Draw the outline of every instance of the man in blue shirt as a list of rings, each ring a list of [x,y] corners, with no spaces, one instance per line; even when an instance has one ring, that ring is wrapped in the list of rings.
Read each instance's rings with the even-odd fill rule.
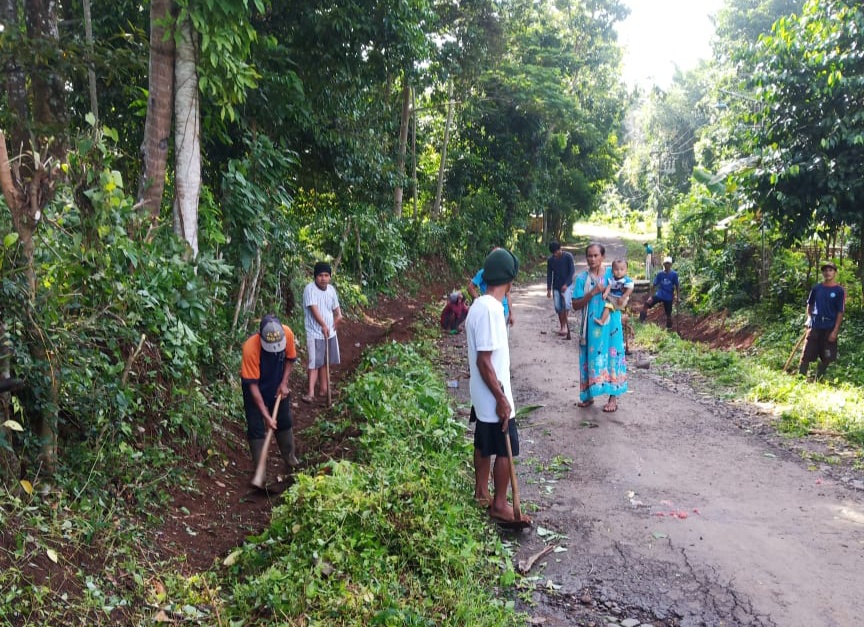
[[[672,258],[667,256],[663,261],[664,270],[656,274],[653,283],[656,292],[646,302],[639,316],[640,322],[645,322],[648,310],[659,303],[663,303],[664,310],[666,315],[666,326],[667,330],[672,330],[672,319],[673,303],[679,298],[679,279],[677,273],[671,269],[673,261]]]
[[[554,308],[558,316],[560,327],[557,335],[564,337],[569,335],[568,324],[568,314],[571,308],[571,298],[573,283],[573,278],[575,274],[575,263],[572,254],[563,250],[557,241],[551,241],[548,248],[552,254],[547,260],[547,298],[554,298],[553,302]]]
[[[814,286],[811,290],[807,302],[807,326],[809,327],[799,367],[799,373],[803,375],[807,374],[810,363],[819,359],[816,378],[821,378],[825,373],[829,364],[837,359],[837,340],[845,309],[845,289],[836,282],[837,268],[835,264],[829,261],[822,264],[823,282]]]

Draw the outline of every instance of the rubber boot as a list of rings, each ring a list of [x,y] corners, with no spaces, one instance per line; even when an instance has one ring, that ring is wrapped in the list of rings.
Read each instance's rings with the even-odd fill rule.
[[[295,446],[293,428],[281,431],[277,431],[276,436],[278,446],[282,457],[286,465],[288,472],[293,468],[299,465],[299,461],[296,457],[295,452]]]
[[[264,447],[265,439],[251,439],[249,442],[250,451],[252,456],[253,468],[253,475],[250,479],[250,484],[259,463],[264,453]]]

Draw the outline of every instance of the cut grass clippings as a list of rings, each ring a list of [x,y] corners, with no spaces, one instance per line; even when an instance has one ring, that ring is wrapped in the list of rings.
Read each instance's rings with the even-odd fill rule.
[[[514,583],[516,576],[502,544],[473,503],[466,462],[471,456],[464,423],[454,419],[444,383],[434,366],[413,347],[394,343],[377,348],[367,355],[355,381],[343,390],[344,408],[361,429],[357,462],[331,462],[314,474],[300,474],[273,515],[271,527],[232,555],[223,587],[231,590],[220,613],[232,626],[270,620],[280,624],[337,625],[521,625],[511,601],[495,597],[496,588]]]

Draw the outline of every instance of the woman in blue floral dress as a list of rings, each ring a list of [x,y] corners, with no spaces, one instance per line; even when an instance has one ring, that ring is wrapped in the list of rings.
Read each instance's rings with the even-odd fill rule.
[[[617,397],[627,391],[626,361],[621,316],[620,310],[612,312],[607,325],[599,325],[593,320],[601,318],[605,304],[602,295],[608,279],[607,270],[604,266],[605,250],[603,245],[594,243],[586,248],[587,270],[577,275],[573,292],[573,309],[580,312],[579,348],[580,352],[580,396],[579,407],[588,407],[594,403],[595,398],[609,394],[608,400],[602,410],[606,412],[617,411]]]

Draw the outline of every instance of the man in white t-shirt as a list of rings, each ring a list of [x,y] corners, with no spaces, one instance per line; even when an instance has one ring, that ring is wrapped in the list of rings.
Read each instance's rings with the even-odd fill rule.
[[[518,271],[518,260],[507,250],[501,248],[491,251],[484,263],[483,274],[487,292],[473,301],[465,323],[467,339],[472,409],[472,421],[476,420],[474,440],[475,498],[481,506],[488,506],[490,517],[503,522],[514,522],[514,510],[507,500],[511,461],[508,457],[504,434],[509,433],[514,457],[518,455],[519,443],[510,378],[510,362],[508,336],[502,301],[510,289]],[[490,468],[493,477],[494,497],[489,492]],[[530,522],[524,515],[522,521]],[[491,459],[494,454],[494,466]]]
[[[330,265],[324,262],[317,262],[314,267],[314,280],[305,287],[303,295],[304,319],[307,341],[308,363],[308,393],[300,398],[308,404],[314,401],[316,382],[322,397],[327,396],[330,383],[329,378],[329,365],[338,365],[340,361],[339,348],[336,327],[342,319],[340,306],[336,290],[330,283],[332,270]]]

